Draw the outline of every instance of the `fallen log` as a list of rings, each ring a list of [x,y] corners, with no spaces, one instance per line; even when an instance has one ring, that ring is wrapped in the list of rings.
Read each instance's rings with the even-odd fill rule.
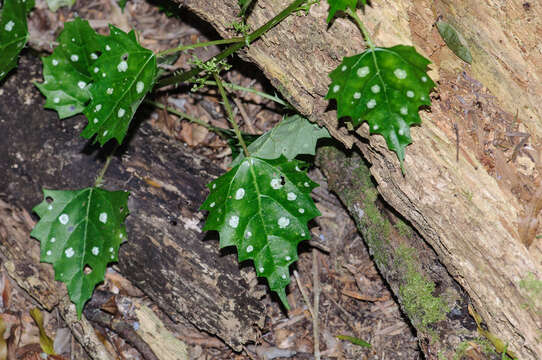
[[[147,124],[141,124],[130,136],[129,141],[117,152],[104,179],[105,189],[125,189],[131,192],[129,203],[130,214],[127,219],[128,241],[121,246],[118,265],[122,273],[145,293],[174,320],[186,319],[198,328],[218,336],[236,350],[241,350],[244,343],[256,341],[264,319],[264,310],[255,278],[250,282],[242,275],[235,256],[220,254],[215,235],[201,232],[203,215],[198,209],[207,194],[205,184],[222,172],[217,166],[178,143],[169,140]],[[78,135],[86,121],[81,116],[59,121],[56,113],[42,109],[44,100],[32,82],[40,77],[39,59],[28,56],[21,59],[18,70],[2,85],[0,100],[0,152],[2,156],[0,163],[0,198],[14,207],[21,207],[28,212],[42,200],[42,188],[71,189],[92,186],[97,173],[103,164],[103,152]],[[38,280],[36,286],[44,286],[40,301],[49,310],[58,303],[60,297]],[[33,264],[37,267],[50,266],[43,264]]]
[[[328,6],[325,0],[312,7],[307,16],[293,16],[285,20],[248,48],[241,57],[258,65],[279,91],[302,113],[324,125],[348,148],[356,144],[370,164],[370,171],[384,200],[414,226],[452,275],[467,292],[491,331],[503,340],[522,359],[541,359],[542,355],[540,336],[542,303],[528,284],[539,284],[542,278],[542,245],[535,238],[540,219],[540,149],[542,106],[539,98],[542,93],[542,70],[538,39],[542,8],[533,2],[510,0],[505,5],[490,1],[444,0],[380,0],[371,2],[362,17],[377,45],[412,44],[432,61],[430,76],[439,83],[433,95],[431,111],[422,111],[423,125],[411,129],[413,144],[407,148],[405,164],[406,174],[402,174],[395,154],[388,150],[382,136],[370,136],[363,125],[355,134],[348,134],[337,122],[335,113],[324,99],[329,81],[327,73],[338,65],[342,57],[360,53],[365,47],[355,24],[345,18],[337,18],[329,27],[325,21]],[[237,20],[238,2],[234,0],[176,0],[183,6],[207,21],[224,37],[234,36],[228,25]],[[466,39],[473,57],[472,66],[464,63],[447,48],[433,25],[439,15],[456,27]],[[255,30],[289,4],[289,0],[258,0],[247,20]],[[524,134],[529,140],[520,142],[517,134]]]

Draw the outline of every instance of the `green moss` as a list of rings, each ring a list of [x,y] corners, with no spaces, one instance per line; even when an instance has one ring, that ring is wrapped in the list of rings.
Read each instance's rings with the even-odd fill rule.
[[[415,257],[415,249],[405,246],[401,246],[396,250],[396,254],[399,268],[404,269],[404,280],[399,290],[399,294],[405,311],[416,327],[428,331],[428,325],[444,319],[449,310],[444,300],[438,297],[432,296],[436,285],[431,281],[427,280],[418,270],[418,266]]]
[[[540,310],[542,307],[542,281],[536,278],[536,277],[533,273],[529,273],[526,277],[519,282],[519,288],[523,291],[525,295],[529,300],[529,302],[522,305],[526,308],[533,311],[538,315],[542,314],[542,310]]]
[[[461,342],[458,346],[454,355],[453,360],[460,360],[466,355],[466,351],[471,347],[470,343],[475,343],[481,346],[481,350],[484,354],[488,356],[497,354],[494,348],[491,343],[487,339],[481,338],[477,338],[470,340]]]
[[[399,219],[397,223],[394,226],[401,236],[406,237],[411,237],[413,233],[413,231],[410,226],[406,224],[406,223]]]

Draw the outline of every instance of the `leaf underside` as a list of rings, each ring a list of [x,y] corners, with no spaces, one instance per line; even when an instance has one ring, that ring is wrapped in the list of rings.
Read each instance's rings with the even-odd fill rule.
[[[345,11],[350,8],[354,12],[359,4],[366,5],[366,0],[328,0],[329,6],[328,16],[326,21],[329,23],[335,15],[337,11]]]
[[[448,47],[461,59],[466,62],[470,64],[472,63],[472,57],[467,43],[463,36],[451,25],[447,23],[442,21],[438,21],[436,25],[439,32]]]
[[[418,112],[419,106],[431,106],[429,93],[435,84],[427,74],[427,67],[430,62],[410,46],[399,45],[389,48],[377,48],[373,51],[369,49],[362,53],[351,57],[345,57],[339,66],[330,73],[331,83],[326,99],[336,99],[338,119],[346,116],[350,117],[354,126],[360,125],[364,121],[368,121],[370,132],[380,134],[385,138],[389,149],[396,153],[402,166],[406,146],[412,142],[410,134],[410,125],[422,123]]]
[[[26,14],[33,7],[34,1],[26,0],[4,0],[1,12],[0,29],[0,59],[0,81],[14,68],[17,66],[17,59],[20,52],[25,46],[29,36],[27,26]]]
[[[294,115],[285,118],[274,128],[262,135],[248,146],[249,153],[255,157],[266,159],[275,159],[283,155],[288,159],[294,159],[297,155],[302,154],[315,155],[316,142],[321,138],[331,138],[328,132],[325,128],[321,128],[317,125],[298,115]],[[242,153],[236,157],[230,166],[233,167],[239,164],[245,156]]]
[[[126,238],[126,231],[124,221],[128,214],[127,201],[129,193],[124,191],[109,191],[98,188],[87,188],[82,190],[66,191],[44,189],[44,200],[33,209],[40,218],[30,235],[41,242],[41,262],[52,263],[55,271],[55,279],[66,283],[71,301],[75,304],[80,317],[84,304],[91,297],[94,287],[103,280],[108,263],[117,261],[119,247]]]
[[[126,33],[110,24],[110,36],[99,35],[90,27],[87,21],[78,18],[67,24],[58,39],[60,44],[49,57],[42,58],[44,66],[44,82],[36,85],[47,98],[45,107],[56,110],[61,119],[81,113],[86,116],[89,122],[81,135],[86,138],[96,135],[96,140],[102,145],[114,137],[120,144],[125,136],[130,123],[137,108],[155,81],[157,72],[156,57],[153,52],[140,46],[133,31]]]
[[[220,235],[220,247],[236,245],[240,262],[249,259],[253,260],[257,275],[267,279],[270,289],[276,292],[287,309],[289,307],[286,297],[285,288],[290,281],[289,265],[297,260],[297,246],[300,241],[310,238],[307,222],[320,214],[309,194],[318,185],[310,180],[304,171],[299,169],[300,161],[288,160],[283,156],[272,161],[251,156],[243,159],[239,165],[208,185],[211,192],[201,208],[209,211],[206,223],[203,230],[217,230]]]

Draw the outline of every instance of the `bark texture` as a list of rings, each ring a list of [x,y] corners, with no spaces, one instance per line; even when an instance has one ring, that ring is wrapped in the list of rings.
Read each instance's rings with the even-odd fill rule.
[[[222,172],[215,165],[179,144],[170,141],[144,123],[132,134],[126,146],[117,152],[122,155],[113,159],[104,180],[105,187],[111,189],[128,189],[131,193],[129,204],[130,214],[127,219],[128,241],[120,247],[120,268],[123,274],[148,295],[173,319],[185,318],[201,329],[219,336],[235,349],[240,350],[246,341],[255,341],[258,335],[258,327],[263,325],[263,307],[256,289],[257,281],[242,276],[235,256],[220,254],[215,236],[206,236],[201,230],[204,215],[198,209],[207,193],[205,184]],[[103,159],[103,154],[78,135],[86,121],[80,117],[59,121],[55,113],[43,109],[43,99],[31,81],[41,78],[38,58],[21,58],[18,71],[2,85],[0,100],[0,153],[2,157],[0,164],[0,198],[13,206],[20,206],[30,213],[33,206],[42,201],[42,187],[56,189],[74,189],[92,185],[104,161],[96,161],[96,157]],[[47,308],[54,307],[60,300],[54,289],[46,286],[52,282],[38,279],[48,272],[30,270],[51,266],[43,264],[30,264],[14,271],[33,273],[34,277],[28,276],[29,287],[40,287],[38,300]]]
[[[325,0],[313,7],[308,16],[291,16],[250,47],[243,56],[258,65],[277,88],[302,113],[327,126],[331,133],[348,147],[356,143],[371,165],[370,170],[384,199],[410,222],[435,251],[441,261],[469,294],[478,312],[485,320],[490,330],[506,342],[523,359],[542,359],[540,300],[525,284],[527,278],[536,281],[542,280],[541,243],[534,238],[540,220],[540,147],[542,104],[538,99],[542,93],[542,59],[540,47],[542,5],[537,2],[511,1],[421,0],[375,0],[362,16],[377,45],[411,44],[433,61],[430,74],[438,83],[431,110],[422,112],[423,125],[412,129],[413,144],[406,149],[406,175],[402,176],[395,154],[387,150],[382,136],[368,136],[364,127],[349,135],[337,125],[334,112],[323,99],[329,83],[328,72],[337,66],[343,56],[350,56],[363,50],[362,38],[354,24],[346,18],[338,18],[328,27],[325,21],[328,6]],[[183,5],[211,23],[223,37],[233,36],[227,25],[237,19],[237,0],[177,0]],[[465,64],[446,47],[433,25],[439,15],[458,29],[468,41],[474,60],[472,66]],[[248,20],[254,30],[289,4],[288,0],[258,0]]]

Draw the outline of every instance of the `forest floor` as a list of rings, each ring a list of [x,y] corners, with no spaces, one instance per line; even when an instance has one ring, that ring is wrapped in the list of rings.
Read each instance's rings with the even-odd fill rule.
[[[149,305],[164,323],[172,335],[187,345],[191,359],[314,359],[313,320],[309,308],[312,304],[315,292],[320,294],[318,306],[318,332],[322,359],[421,359],[416,338],[389,290],[376,269],[354,223],[338,199],[328,191],[325,179],[316,167],[309,174],[320,186],[313,194],[322,215],[311,223],[312,241],[301,245],[299,260],[293,268],[288,300],[293,308],[287,313],[262,282],[267,319],[258,343],[246,346],[243,352],[235,353],[219,339],[189,326],[175,324],[156,306],[113,268],[108,271],[105,282],[100,288]],[[137,29],[142,46],[158,51],[179,45],[218,39],[212,28],[192,14],[141,0],[129,0],[122,12],[115,0],[79,1],[70,9],[62,8],[55,13],[48,10],[44,0],[39,0],[30,20],[30,47],[44,57],[53,50],[51,46],[63,27],[63,23],[79,16],[90,21],[92,27],[107,34],[109,22],[124,30]],[[9,277],[3,268],[0,278],[0,309],[3,322],[7,327],[7,348],[19,359],[39,359],[41,353],[39,328],[28,312],[37,305]],[[210,158],[226,170],[231,159],[231,151],[224,141],[204,127],[188,122],[162,110],[153,110],[148,121],[170,136]],[[176,108],[214,126],[229,127],[215,89],[207,86],[191,93],[189,85],[162,91],[153,100]],[[244,132],[260,134],[272,128],[287,112],[280,106],[255,94],[235,92],[233,107]],[[58,356],[50,359],[82,359],[86,358],[56,310],[50,313],[43,311],[44,331],[53,340]],[[236,58],[230,62],[234,66],[224,77],[229,82],[274,94],[274,90],[256,67]],[[100,339],[118,359],[147,359],[121,334],[105,326],[92,323]],[[189,67],[193,54],[204,60],[217,52],[219,47],[208,47],[181,54],[169,70]],[[337,339],[338,334],[352,336],[371,343],[368,348]],[[114,313],[120,321],[131,315],[117,309]],[[300,288],[306,293],[310,306],[303,298]]]

